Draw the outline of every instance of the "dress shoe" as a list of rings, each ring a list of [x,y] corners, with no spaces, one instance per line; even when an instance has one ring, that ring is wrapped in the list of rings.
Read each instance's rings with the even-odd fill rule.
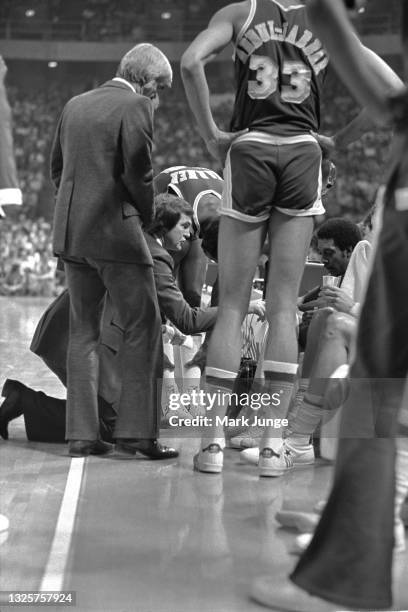
[[[88,440],[70,440],[68,444],[68,454],[72,457],[83,457],[91,455],[105,455],[113,453],[114,446],[108,443],[101,440],[90,441]]]
[[[22,415],[23,411],[21,399],[22,391],[27,387],[18,381],[7,379],[4,384],[2,390],[2,396],[6,398],[3,402],[0,408],[0,436],[7,441],[8,438],[8,423],[12,420]]]
[[[114,457],[120,459],[139,458],[140,455],[149,459],[156,460],[161,460],[170,459],[178,457],[179,453],[177,450],[163,445],[156,440],[146,440],[122,439],[118,438],[116,441]]]

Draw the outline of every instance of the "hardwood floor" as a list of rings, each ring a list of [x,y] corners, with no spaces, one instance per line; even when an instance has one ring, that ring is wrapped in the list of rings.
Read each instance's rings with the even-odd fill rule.
[[[293,567],[297,557],[293,555],[294,533],[278,528],[274,515],[283,505],[308,510],[327,494],[333,467],[325,462],[316,462],[315,466],[294,470],[283,478],[259,479],[255,468],[239,463],[239,453],[231,449],[226,450],[224,475],[197,474],[192,471],[192,458],[200,442],[193,432],[167,439],[181,450],[178,460],[163,462],[140,460],[122,461],[93,457],[86,459],[75,512],[75,520],[72,535],[62,529],[57,538],[69,542],[69,553],[63,566],[62,589],[76,591],[76,610],[106,612],[252,612],[264,609],[250,600],[248,596],[250,582],[259,574],[268,574],[276,585]],[[46,572],[71,463],[65,445],[30,443],[26,441],[22,417],[10,424],[10,441],[0,440],[0,512],[10,519],[9,531],[0,535],[0,591],[15,590],[34,591],[40,588]],[[28,347],[36,322],[47,304],[45,299],[0,299],[0,385],[8,376],[49,394],[64,397],[64,388],[40,360],[29,352]],[[402,598],[408,599],[408,553],[403,553],[395,565],[397,605]],[[1,610],[10,609],[1,603]],[[166,441],[166,429],[161,436]]]

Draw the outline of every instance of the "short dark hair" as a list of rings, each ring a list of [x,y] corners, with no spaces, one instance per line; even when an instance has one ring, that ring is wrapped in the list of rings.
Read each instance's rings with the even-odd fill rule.
[[[157,195],[154,200],[155,206],[155,214],[154,219],[148,230],[149,233],[158,237],[161,238],[175,226],[183,213],[184,214],[192,219],[193,213],[192,208],[188,202],[183,199],[171,194],[166,193]]]
[[[317,229],[316,234],[318,239],[322,239],[333,240],[335,245],[342,251],[347,250],[354,249],[355,246],[362,238],[361,232],[357,224],[349,220],[341,218],[331,218],[322,223],[322,225]]]

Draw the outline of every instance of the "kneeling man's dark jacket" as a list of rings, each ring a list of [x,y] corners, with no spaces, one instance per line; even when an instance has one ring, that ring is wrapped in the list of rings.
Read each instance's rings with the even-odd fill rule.
[[[173,270],[173,259],[154,237],[144,234],[154,263],[154,275],[159,304],[163,319],[168,319],[184,334],[200,333],[211,329],[215,323],[217,308],[191,308],[184,298],[176,283]],[[69,322],[69,297],[66,289],[48,308],[38,323],[30,348],[36,354],[42,358],[47,365],[66,386],[66,362]],[[123,342],[123,333],[121,324],[107,295],[105,304],[101,336],[100,359],[100,380],[99,395],[109,403],[114,405],[120,391],[120,375],[117,364],[117,355]]]

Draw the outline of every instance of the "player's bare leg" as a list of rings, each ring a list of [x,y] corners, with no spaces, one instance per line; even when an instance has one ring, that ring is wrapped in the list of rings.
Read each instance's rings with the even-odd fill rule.
[[[195,467],[201,471],[218,473],[222,470],[222,449],[224,445],[224,433],[222,420],[229,402],[226,395],[230,393],[240,365],[241,339],[241,326],[249,305],[253,278],[266,233],[266,226],[264,222],[249,223],[225,216],[221,218],[218,243],[220,302],[216,325],[212,334],[208,352],[206,374],[206,392],[211,395],[211,399],[214,403],[208,415],[211,420],[211,426],[207,427],[205,436],[202,441],[202,449],[208,449],[204,452],[200,452],[195,461]]]
[[[282,424],[277,419],[285,419],[289,408],[298,367],[298,348],[296,326],[296,305],[301,278],[313,229],[313,217],[291,217],[274,210],[270,218],[269,227],[269,263],[266,298],[266,315],[269,325],[269,330],[263,366],[265,381],[264,392],[269,395],[269,403],[265,411],[268,420],[260,446],[259,472],[261,476],[280,476],[291,466],[290,457],[282,452]]]

